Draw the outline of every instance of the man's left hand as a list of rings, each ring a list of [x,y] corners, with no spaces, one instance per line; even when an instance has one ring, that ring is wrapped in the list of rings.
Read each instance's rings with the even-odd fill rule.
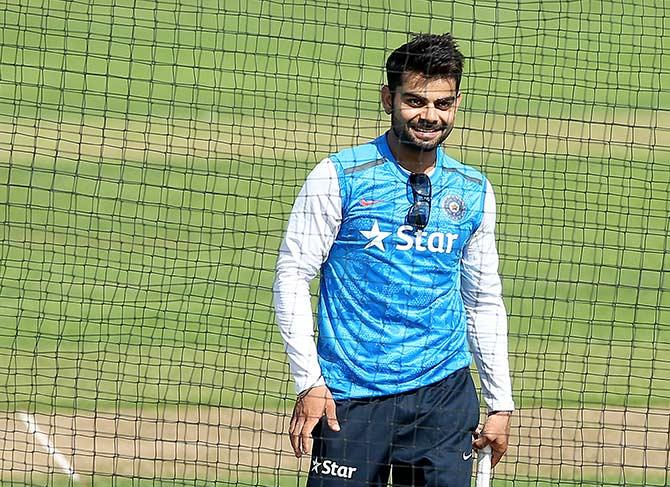
[[[489,415],[481,432],[477,434],[476,440],[472,442],[475,449],[480,449],[490,444],[492,451],[492,468],[497,464],[508,449],[508,443],[510,432],[510,424],[511,412],[506,411],[502,411]]]

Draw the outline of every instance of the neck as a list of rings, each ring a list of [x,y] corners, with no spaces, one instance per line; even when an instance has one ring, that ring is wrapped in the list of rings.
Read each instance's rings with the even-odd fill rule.
[[[393,155],[400,165],[407,170],[413,173],[425,173],[436,166],[437,148],[431,150],[425,151],[403,144],[395,133],[393,129],[388,131],[386,136],[389,147]]]

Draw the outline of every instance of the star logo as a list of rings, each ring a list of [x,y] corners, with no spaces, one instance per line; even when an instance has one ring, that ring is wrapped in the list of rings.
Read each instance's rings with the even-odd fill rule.
[[[391,232],[382,232],[379,227],[378,222],[375,220],[372,227],[370,231],[365,231],[361,230],[360,232],[363,236],[369,240],[369,241],[364,248],[367,249],[374,246],[382,251],[385,251],[383,240],[391,234]]]
[[[320,462],[317,457],[312,460],[312,464],[311,471],[317,473],[318,475],[319,471],[319,468],[322,464],[324,462]]]

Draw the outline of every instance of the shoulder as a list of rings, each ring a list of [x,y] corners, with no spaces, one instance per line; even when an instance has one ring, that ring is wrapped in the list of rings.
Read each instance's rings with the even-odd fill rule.
[[[473,226],[473,230],[479,228],[481,224],[483,215],[487,210],[487,202],[492,199],[492,194],[489,182],[484,174],[476,168],[462,163],[452,158],[444,153],[441,153],[443,170],[447,175],[443,184],[447,185],[449,194],[442,205],[451,212],[456,211],[451,209],[451,205],[455,202],[456,204],[455,208],[464,207],[469,209],[468,213],[472,219]]]
[[[303,196],[311,196],[324,194],[335,195],[339,194],[337,173],[333,163],[328,157],[322,160],[311,170],[304,183],[300,193]]]
[[[445,172],[454,173],[460,176],[468,182],[481,186],[483,190],[487,190],[488,182],[485,175],[477,169],[471,166],[465,164],[451,157],[442,150],[441,155],[443,159],[443,165]]]
[[[366,143],[353,147],[347,148],[329,156],[330,159],[340,175],[346,176],[352,174],[384,164],[386,160],[380,149],[380,137]]]

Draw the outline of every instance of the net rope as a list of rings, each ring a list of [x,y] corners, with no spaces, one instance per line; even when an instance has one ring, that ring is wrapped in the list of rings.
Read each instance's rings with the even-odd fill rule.
[[[670,7],[665,1],[542,2],[325,0],[317,4],[295,0],[27,1],[0,5],[0,317],[0,451],[0,482],[21,485],[169,485],[304,485],[310,462],[294,459],[285,432],[295,395],[272,307],[271,290],[277,253],[293,200],[310,169],[326,155],[373,138],[389,126],[378,100],[386,56],[414,32],[453,33],[467,57],[458,125],[444,147],[451,156],[485,172],[495,188],[498,204],[498,245],[510,330],[510,358],[516,406],[509,454],[494,472],[493,486],[668,485],[670,339],[669,230],[670,132],[668,20]]]

